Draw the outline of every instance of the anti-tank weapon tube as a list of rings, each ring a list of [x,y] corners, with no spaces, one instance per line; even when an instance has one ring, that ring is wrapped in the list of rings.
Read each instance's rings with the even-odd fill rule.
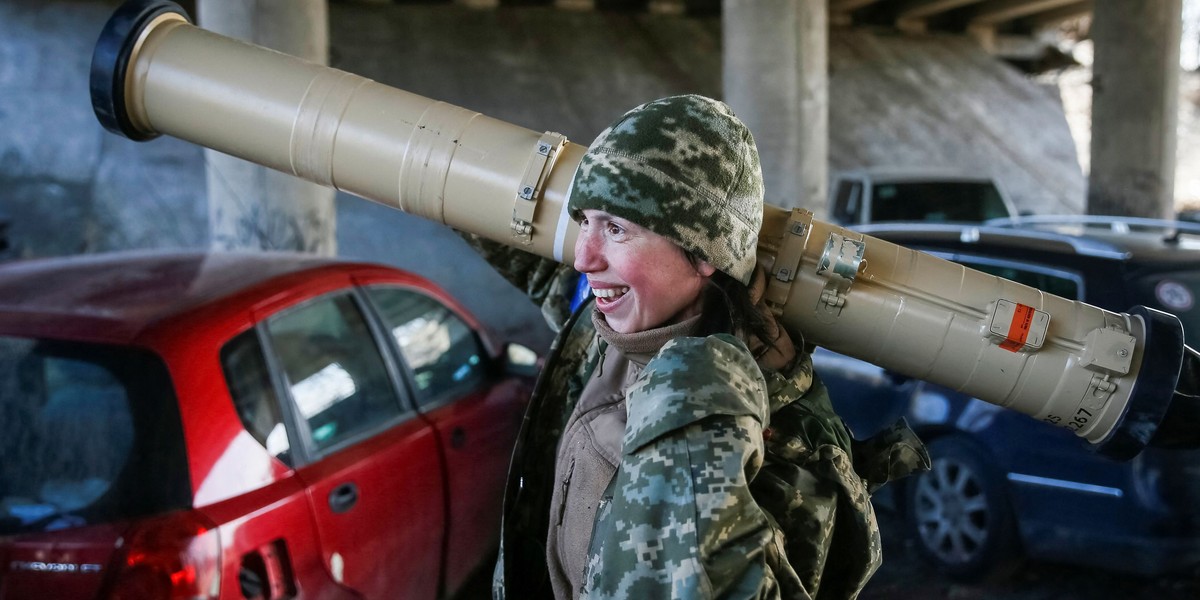
[[[110,131],[136,140],[173,136],[563,262],[571,262],[578,229],[565,210],[570,182],[585,148],[552,131],[541,133],[194,27],[178,4],[160,0],[132,0],[118,9],[102,32],[93,59],[90,88],[97,117]],[[1184,344],[1182,326],[1174,316],[1141,306],[1120,314],[1066,299],[817,220],[807,211],[765,207],[758,257],[770,275],[767,300],[790,328],[803,332],[805,340],[908,376],[928,380],[1070,429],[1111,456],[1127,459],[1149,443],[1194,447],[1200,439],[1200,402],[1194,394],[1200,357]]]

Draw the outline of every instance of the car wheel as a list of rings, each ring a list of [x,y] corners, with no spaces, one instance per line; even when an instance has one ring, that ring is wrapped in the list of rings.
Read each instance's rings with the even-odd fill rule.
[[[905,525],[920,554],[940,571],[957,580],[973,582],[1002,579],[1013,573],[1020,561],[1020,549],[1013,511],[1008,500],[1003,477],[974,443],[958,435],[934,439],[928,446],[932,463],[931,470],[914,475],[905,488]]]

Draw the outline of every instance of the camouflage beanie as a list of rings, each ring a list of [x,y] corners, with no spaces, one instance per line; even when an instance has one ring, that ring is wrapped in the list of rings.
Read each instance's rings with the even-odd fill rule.
[[[663,236],[748,286],[756,263],[756,248],[763,210],[763,185],[758,153],[751,133],[724,103],[694,94],[670,97],[643,104],[626,113],[593,141],[575,173],[568,203],[570,214],[578,220],[583,209],[599,210],[630,221]]]

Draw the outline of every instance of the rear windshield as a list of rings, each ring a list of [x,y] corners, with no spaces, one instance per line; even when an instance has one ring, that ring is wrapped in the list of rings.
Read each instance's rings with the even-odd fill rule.
[[[915,221],[952,222],[981,222],[988,219],[1010,217],[1009,211],[994,185],[987,182],[940,182],[878,183],[873,186],[871,210],[873,222]]]
[[[1200,297],[1200,271],[1186,271],[1162,272],[1142,277],[1134,281],[1135,302],[1139,304],[1174,314],[1181,320],[1185,331],[1185,339],[1189,346],[1196,347],[1200,341],[1200,307],[1197,302]]]
[[[34,531],[56,530],[141,516],[186,507],[189,503],[189,483],[178,406],[164,365],[154,354],[134,348],[59,342],[0,336],[0,531],[0,535]]]

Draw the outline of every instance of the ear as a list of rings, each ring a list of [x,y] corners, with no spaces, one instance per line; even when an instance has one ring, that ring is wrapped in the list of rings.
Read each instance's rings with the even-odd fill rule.
[[[716,269],[708,262],[702,259],[697,259],[696,272],[703,277],[711,277]]]

